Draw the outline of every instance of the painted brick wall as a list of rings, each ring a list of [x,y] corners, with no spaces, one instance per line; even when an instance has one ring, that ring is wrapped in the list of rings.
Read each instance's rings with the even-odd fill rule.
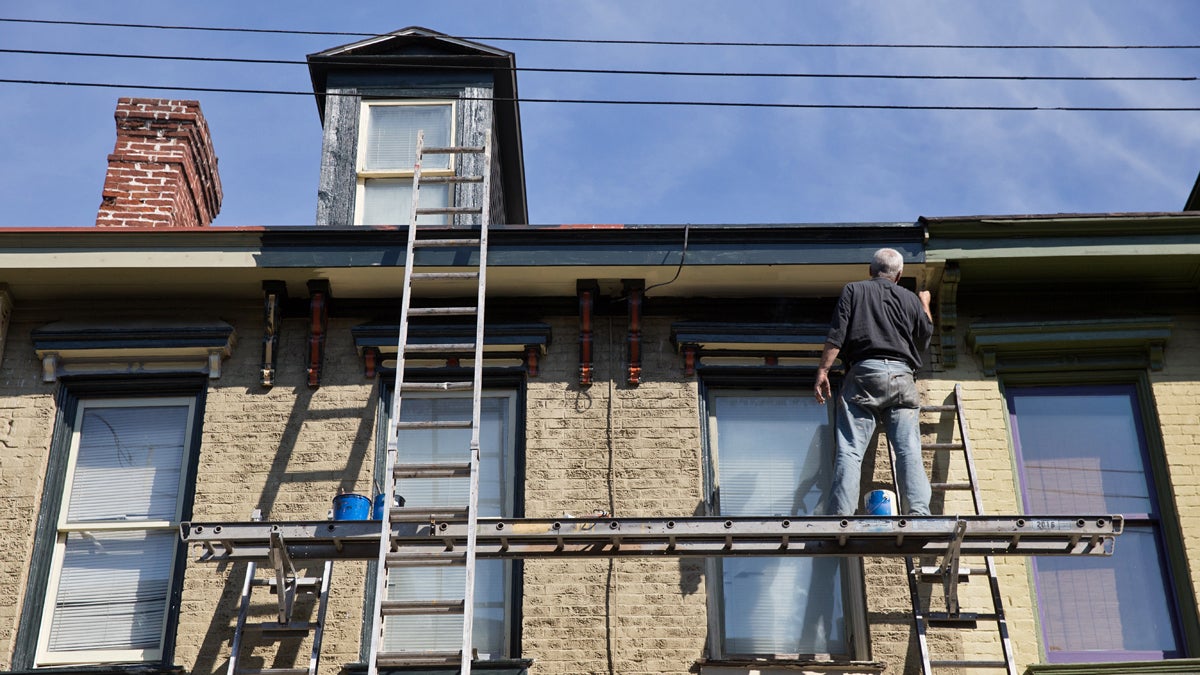
[[[100,227],[207,227],[219,212],[222,194],[215,155],[207,123],[197,101],[120,98],[115,113],[117,137],[113,153],[108,156],[108,166],[96,223]]]
[[[567,513],[583,516],[598,508],[622,517],[695,514],[703,500],[696,381],[683,378],[681,363],[669,348],[669,320],[649,320],[644,323],[643,384],[633,388],[625,384],[625,322],[620,318],[601,318],[595,323],[595,384],[581,388],[578,383],[577,319],[564,319],[553,323],[556,345],[542,362],[542,375],[530,381],[528,397],[526,507],[530,517],[550,517]],[[703,565],[700,561],[638,559],[525,562],[523,654],[536,659],[534,674],[607,673],[609,657],[618,673],[686,673],[702,654],[707,633]]]

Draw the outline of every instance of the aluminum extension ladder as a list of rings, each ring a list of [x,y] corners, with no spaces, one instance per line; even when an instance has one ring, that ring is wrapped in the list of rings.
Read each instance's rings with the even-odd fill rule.
[[[298,575],[282,536],[274,532],[270,537],[268,560],[275,576],[266,578],[258,578],[256,561],[248,562],[241,597],[239,612],[232,643],[227,675],[316,675],[319,662],[332,571],[333,559],[326,560],[320,575],[315,577]],[[308,667],[297,667],[256,669],[243,667],[241,654],[247,631],[256,629],[262,642],[302,639],[311,634],[312,640]],[[249,622],[248,617],[252,603],[253,589],[267,587],[277,596],[278,606],[277,622]],[[302,593],[315,594],[316,621],[296,621],[293,615],[297,596]],[[257,509],[251,521],[261,521],[261,514]]]
[[[1009,675],[1017,675],[1017,669],[994,561],[991,556],[982,556],[983,567],[960,566],[960,546],[951,544],[937,566],[923,566],[918,557],[906,556],[905,562],[923,675],[932,675],[936,669],[979,669],[1002,670]],[[961,384],[955,384],[952,404],[921,406],[921,414],[954,413],[958,441],[923,443],[923,452],[960,452],[967,476],[967,482],[931,482],[934,493],[952,491],[971,491],[975,516],[984,516],[984,510],[964,414]],[[997,660],[931,659],[928,635],[930,629],[977,629],[980,622],[994,624],[998,634],[1002,659]],[[958,583],[976,576],[987,576],[993,611],[985,613],[963,612],[958,597]],[[946,611],[932,611],[933,587],[941,585]],[[894,447],[888,442],[894,485],[896,460]],[[922,600],[923,590],[929,599],[928,603]]]
[[[379,668],[460,663],[460,674],[471,674],[474,603],[475,557],[475,530],[479,492],[480,435],[488,231],[490,216],[491,132],[486,133],[482,147],[425,147],[423,130],[418,132],[417,139],[392,405],[388,424],[386,468],[382,478],[384,499],[368,667],[368,675],[377,675]],[[388,616],[444,616],[448,614],[462,614],[461,651],[420,650],[384,651],[384,631]],[[426,558],[406,552],[392,539],[393,522],[425,522],[446,517],[467,519],[471,534],[464,549],[450,560]],[[465,585],[461,599],[386,600],[389,575],[402,574],[405,568],[458,565],[465,566]],[[401,431],[413,429],[467,429],[471,429],[469,447],[464,448],[461,463],[406,463],[398,441]],[[465,476],[469,481],[468,503],[452,509],[395,506],[397,479],[421,480]],[[405,393],[471,391],[471,419],[409,422],[401,421],[401,407]],[[406,381],[406,358],[449,353],[473,353],[473,377],[470,381],[414,382]],[[410,318],[475,316],[475,334],[473,343],[449,344],[409,343]],[[427,286],[467,280],[478,282],[475,306],[412,306],[414,281]],[[468,272],[415,272],[414,263],[417,248],[473,248],[477,250],[477,270]],[[421,185],[435,183],[448,184],[452,195],[457,184],[482,184],[479,207],[419,207]],[[450,167],[454,165],[453,155],[482,155],[481,175],[422,176],[422,161],[428,155],[451,155]],[[447,236],[445,227],[418,224],[423,215],[479,215],[478,237]],[[434,236],[423,236],[432,229]]]

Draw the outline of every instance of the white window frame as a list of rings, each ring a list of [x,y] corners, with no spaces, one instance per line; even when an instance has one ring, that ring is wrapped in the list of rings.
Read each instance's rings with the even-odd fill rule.
[[[76,664],[135,662],[150,662],[162,660],[166,644],[166,629],[170,621],[170,593],[165,600],[164,617],[157,648],[116,650],[110,649],[50,651],[49,643],[68,533],[92,531],[117,532],[176,531],[181,520],[192,452],[192,432],[195,424],[196,398],[178,397],[80,399],[72,429],[67,469],[59,504],[59,512],[56,528],[54,549],[45,600],[41,610],[41,621],[35,657],[36,667]],[[76,470],[84,416],[88,408],[187,407],[187,413],[179,483],[177,487],[175,514],[171,520],[107,521],[91,521],[74,525],[67,520],[69,501]],[[178,547],[171,555],[170,569],[174,570],[178,554]],[[171,580],[169,588],[175,583]]]
[[[358,129],[358,144],[356,156],[356,185],[354,223],[361,225],[363,221],[367,179],[412,179],[415,172],[414,168],[399,170],[370,170],[366,169],[367,140],[369,136],[370,113],[373,108],[382,107],[417,106],[429,106],[436,105],[448,107],[450,111],[450,141],[449,145],[453,146],[458,133],[457,124],[457,101],[453,99],[415,99],[409,100],[374,101],[363,103],[360,107],[360,117]],[[456,154],[445,155],[447,162],[447,168],[422,168],[422,176],[455,176]],[[447,202],[444,206],[453,206],[454,198],[454,187],[451,183],[447,188]],[[440,217],[443,223],[447,221],[447,217]]]
[[[844,596],[842,600],[848,654],[749,654],[729,652],[726,646],[725,632],[724,573],[721,557],[711,557],[706,560],[706,575],[712,581],[708,586],[708,630],[713,658],[720,659],[732,658],[781,659],[811,657],[841,661],[848,659],[865,659],[869,653],[865,596],[865,585],[861,557],[846,557],[842,568]],[[719,493],[720,480],[718,421],[713,401],[715,396],[778,397],[811,397],[811,390],[788,388],[758,388],[720,385],[707,388],[704,404],[708,470],[710,474],[709,493],[706,497],[706,505],[713,515],[720,515],[711,495]],[[827,459],[832,466],[833,436],[833,412],[830,406],[830,442],[831,456]]]
[[[483,389],[481,394],[484,399],[490,398],[501,399],[508,422],[504,441],[507,447],[501,450],[507,453],[504,480],[507,487],[507,498],[503,508],[509,513],[501,515],[508,517],[516,513],[517,471],[517,403],[520,395],[515,388],[496,387]],[[511,658],[512,642],[516,627],[513,589],[517,579],[514,570],[514,561],[504,561],[503,584],[504,620],[502,654],[489,654],[485,660],[500,660]],[[404,395],[404,400],[410,401],[420,399],[465,399],[469,401],[472,396],[469,392],[416,392]],[[365,616],[368,622],[372,621],[372,604],[368,601]],[[392,405],[384,409],[385,428],[392,411]],[[386,452],[385,443],[378,445],[380,452]],[[476,598],[481,598],[477,591]],[[403,401],[401,408],[403,414]]]

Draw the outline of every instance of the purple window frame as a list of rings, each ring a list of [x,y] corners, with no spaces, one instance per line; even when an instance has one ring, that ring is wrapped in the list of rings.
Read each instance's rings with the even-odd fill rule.
[[[1140,407],[1141,397],[1135,384],[1099,384],[1095,385],[1049,386],[1015,386],[1006,388],[1005,395],[1008,407],[1011,433],[1017,466],[1020,492],[1024,504],[1030,504],[1029,478],[1021,445],[1015,398],[1024,395],[1092,395],[1127,396],[1130,400],[1134,429],[1137,435],[1139,453],[1152,510],[1148,513],[1123,513],[1126,532],[1132,528],[1149,529],[1153,535],[1158,557],[1161,563],[1162,582],[1166,590],[1176,649],[1171,651],[1151,650],[1045,650],[1046,661],[1051,663],[1115,662],[1157,660],[1185,657],[1187,647],[1182,628],[1181,613],[1174,590],[1175,584],[1161,523],[1159,497],[1142,412]],[[1038,571],[1038,558],[1030,558],[1038,604],[1038,610],[1042,640],[1046,643],[1047,608],[1043,602],[1042,579]],[[1117,538],[1116,550],[1120,551],[1121,537]],[[1080,513],[1059,515],[1093,515]]]

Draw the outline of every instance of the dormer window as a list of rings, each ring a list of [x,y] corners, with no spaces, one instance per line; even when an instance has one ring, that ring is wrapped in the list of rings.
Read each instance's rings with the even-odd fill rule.
[[[426,147],[449,147],[455,138],[454,121],[454,105],[452,101],[423,100],[417,101],[365,102],[362,107],[357,165],[357,182],[355,223],[365,225],[407,225],[411,214],[413,178],[418,130],[424,130]],[[422,207],[450,207],[450,185],[443,183],[422,185],[420,201]],[[453,155],[427,155],[422,166],[422,176],[454,175]],[[420,218],[420,224],[442,224],[446,222],[446,215],[425,215]]]

